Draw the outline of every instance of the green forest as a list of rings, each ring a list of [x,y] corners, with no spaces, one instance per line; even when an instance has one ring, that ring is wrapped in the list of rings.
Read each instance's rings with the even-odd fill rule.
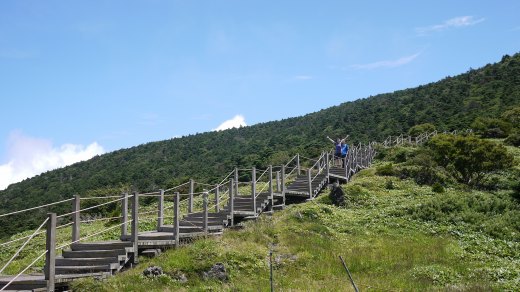
[[[296,152],[311,158],[330,146],[325,138],[327,135],[332,137],[350,135],[351,143],[375,141],[382,141],[387,135],[398,135],[417,125],[430,124],[438,130],[468,129],[473,128],[487,138],[506,138],[514,144],[518,142],[518,134],[513,127],[518,124],[520,100],[520,53],[512,56],[505,55],[500,62],[487,65],[479,69],[472,69],[463,74],[414,88],[374,96],[346,103],[302,116],[217,132],[209,132],[145,144],[108,153],[61,169],[53,170],[12,185],[0,193],[0,214],[57,201],[76,195],[91,196],[102,194],[118,194],[124,191],[137,191],[142,192],[171,187],[192,178],[205,182],[213,182],[236,166],[265,168],[269,164],[278,165],[289,160]],[[36,212],[29,218],[10,219],[8,224],[0,219],[0,235],[7,236],[38,225],[47,211],[71,210],[69,203]]]

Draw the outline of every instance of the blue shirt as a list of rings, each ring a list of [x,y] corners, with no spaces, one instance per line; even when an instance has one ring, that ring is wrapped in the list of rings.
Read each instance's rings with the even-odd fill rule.
[[[348,150],[348,146],[347,144],[343,144],[342,146],[341,144],[341,154],[343,155],[347,155]]]

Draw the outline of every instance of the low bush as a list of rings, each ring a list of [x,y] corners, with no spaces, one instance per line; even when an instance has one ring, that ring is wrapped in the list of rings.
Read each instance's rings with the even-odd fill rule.
[[[385,182],[385,189],[390,190],[396,189],[395,188],[395,184],[394,186],[393,180],[389,179],[388,178]]]
[[[520,147],[520,132],[514,132],[507,137],[504,142],[505,144],[517,147]]]
[[[512,198],[518,202],[519,204],[520,202],[520,181],[517,181],[512,187]]]
[[[438,182],[437,182],[432,185],[432,191],[436,193],[443,193],[445,192],[445,188]]]
[[[422,185],[432,185],[436,183],[445,184],[449,183],[453,181],[447,172],[441,167],[431,167],[412,165],[403,165],[396,168],[396,174],[399,178],[403,179],[410,178],[414,180],[417,184]]]
[[[382,176],[392,176],[396,173],[392,163],[388,163],[386,164],[381,165],[377,167],[376,168],[376,174]]]
[[[517,204],[513,202],[507,194],[473,193],[452,193],[451,192],[436,195],[430,198],[421,204],[407,207],[406,212],[412,216],[412,218],[425,221],[461,225],[465,228],[469,228],[475,231],[482,231],[496,238],[512,240],[518,240],[516,235],[520,230],[520,211]]]

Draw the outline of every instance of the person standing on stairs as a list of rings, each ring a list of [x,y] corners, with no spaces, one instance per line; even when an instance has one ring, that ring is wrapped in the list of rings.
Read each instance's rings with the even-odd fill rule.
[[[348,134],[344,139],[337,138],[336,141],[335,141],[328,136],[326,138],[333,143],[335,148],[334,161],[334,165],[338,164],[336,162],[338,162],[339,163],[342,157],[342,144],[345,144],[346,139],[350,136]],[[339,164],[340,166],[341,164],[341,163]]]
[[[348,153],[349,147],[347,143],[346,142],[342,142],[341,145],[341,153],[342,167],[345,168],[346,166],[346,158]]]

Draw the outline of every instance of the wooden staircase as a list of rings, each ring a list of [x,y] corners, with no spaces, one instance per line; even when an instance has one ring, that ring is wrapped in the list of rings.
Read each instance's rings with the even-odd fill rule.
[[[248,196],[240,195],[234,197],[234,209],[233,216],[242,218],[246,218],[250,217],[252,218],[256,217],[260,214],[269,206],[270,202],[269,193],[261,193],[256,196],[256,210],[253,210],[253,201],[252,196]],[[225,210],[229,210],[227,206]]]
[[[75,243],[70,245],[70,250],[64,250],[61,257],[56,257],[56,266],[55,271],[57,275],[84,274],[89,274],[100,277],[111,275],[121,270],[134,254],[134,249],[131,242],[121,241],[103,241],[101,242]]]
[[[314,180],[311,181],[309,185],[309,180],[307,175],[301,175],[297,176],[295,180],[287,187],[285,194],[287,196],[298,197],[312,199],[314,198],[327,186],[328,180],[326,173],[321,173],[316,176]]]
[[[123,218],[121,240],[94,242],[82,242],[72,243],[67,250],[63,250],[62,255],[54,258],[54,266],[50,264],[55,273],[54,285],[58,288],[75,279],[87,277],[104,278],[113,275],[133,263],[138,263],[138,253],[147,252],[157,254],[163,249],[189,242],[198,237],[220,235],[226,227],[232,226],[236,220],[255,219],[262,213],[269,213],[285,207],[286,198],[297,203],[303,199],[313,200],[333,179],[348,182],[350,175],[358,170],[358,165],[354,168],[346,162],[345,168],[332,166],[330,153],[324,153],[316,160],[312,160],[314,164],[306,170],[301,170],[298,155],[290,161],[297,161],[297,166],[286,176],[285,169],[289,163],[281,167],[281,175],[277,173],[276,192],[273,187],[272,166],[264,172],[269,174],[268,180],[270,191],[256,193],[255,167],[253,168],[252,183],[252,195],[238,195],[238,183],[231,178],[228,192],[229,202],[222,208],[218,203],[218,190],[215,194],[215,209],[208,210],[208,192],[204,191],[203,211],[193,212],[192,208],[194,189],[192,180],[190,180],[189,207],[187,216],[179,217],[179,192],[174,195],[174,224],[163,224],[163,219],[158,221],[156,230],[139,232],[138,223],[132,225],[132,235],[127,234],[128,215],[128,195],[124,194],[122,201]],[[3,290],[23,290],[46,291],[50,282],[41,275],[21,275]],[[133,193],[132,218],[138,218],[139,194]],[[160,190],[159,219],[164,217],[164,191]],[[15,276],[0,276],[0,289],[10,282]],[[79,235],[79,195],[77,201],[77,218],[75,222]],[[357,153],[355,147],[348,162],[357,161]],[[376,152],[369,152],[371,156],[366,161],[365,168],[371,161]],[[296,170],[305,174],[290,176]],[[48,227],[48,231],[56,228],[54,218],[54,227]],[[290,183],[285,183],[285,179],[290,179]],[[236,168],[234,177],[238,178]],[[57,214],[49,214],[50,218]]]
[[[174,225],[163,225],[153,231],[140,232],[138,236],[138,245],[140,249],[151,248],[165,248],[178,245],[184,239],[195,238],[203,236],[222,235],[223,230],[229,223],[230,214],[226,210],[222,210],[216,213],[207,213],[207,229],[205,229],[204,216],[203,212],[190,213],[182,218],[179,223],[179,243],[175,242],[175,229]]]
[[[329,172],[329,178],[331,181],[334,180],[338,180],[343,183],[347,182],[349,177],[346,172],[347,172],[345,168],[339,167],[333,166],[335,167],[330,167]]]

